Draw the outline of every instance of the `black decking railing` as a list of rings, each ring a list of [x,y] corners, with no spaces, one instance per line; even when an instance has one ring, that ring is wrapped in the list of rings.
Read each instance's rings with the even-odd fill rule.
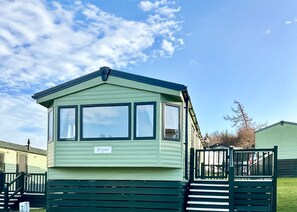
[[[227,177],[228,167],[228,149],[201,149],[197,150],[196,151],[196,165],[195,178],[225,178]]]
[[[24,193],[29,194],[44,194],[45,196],[46,191],[47,173],[30,173],[32,174],[24,173],[10,173],[0,172],[0,192],[4,194],[4,206],[3,210],[5,211],[9,211],[9,204],[10,200],[14,198],[18,195],[18,196],[22,196]]]
[[[32,193],[45,193],[46,189],[46,184],[47,178],[46,173],[33,173],[29,174],[26,174],[25,177],[25,183],[24,188],[25,192]]]
[[[197,150],[191,149],[190,162],[190,181],[195,181],[195,179],[212,179],[216,178],[228,180],[229,184],[229,211],[252,211],[256,210],[267,211],[276,211],[276,203],[277,195],[276,191],[277,185],[277,145],[273,148],[269,149],[239,149],[241,150],[231,148],[227,149],[209,149]]]
[[[5,183],[4,188],[4,211],[8,211],[9,209],[9,203],[10,199],[14,198],[17,194],[18,194],[22,195],[24,192],[24,180],[25,174],[23,173],[19,173],[17,177],[10,182],[9,183]]]
[[[274,169],[273,156],[274,158],[274,149],[249,149],[245,150],[239,149],[241,150],[233,150],[234,160],[234,172],[236,177],[244,177],[249,176],[253,177],[261,176],[268,177],[272,177]]]

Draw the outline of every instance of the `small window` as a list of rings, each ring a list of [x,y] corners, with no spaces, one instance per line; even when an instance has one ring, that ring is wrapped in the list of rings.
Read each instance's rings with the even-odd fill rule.
[[[156,137],[156,105],[155,101],[150,103],[135,103],[134,108],[134,121],[135,119],[134,128],[134,139],[155,139]]]
[[[0,153],[0,172],[5,172],[5,160],[4,153]]]
[[[113,104],[111,105],[92,105],[82,106],[81,111],[82,116],[81,121],[81,136],[82,140],[114,140],[129,139],[131,138],[130,131],[130,104]]]
[[[54,125],[53,127],[54,123],[54,118],[53,109],[50,109],[48,113],[48,141],[49,143],[53,141],[54,140],[53,135],[54,134],[53,131]]]
[[[61,106],[59,107],[58,108],[58,133],[58,140],[77,140],[77,107],[75,106]]]
[[[180,107],[176,105],[174,105],[164,104],[163,113],[163,135],[164,139],[173,140],[179,140],[180,138]]]

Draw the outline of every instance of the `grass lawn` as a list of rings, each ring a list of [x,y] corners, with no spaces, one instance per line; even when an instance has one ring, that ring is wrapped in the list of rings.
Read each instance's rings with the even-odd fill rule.
[[[277,199],[277,211],[280,212],[293,212],[297,211],[297,178],[278,178]]]

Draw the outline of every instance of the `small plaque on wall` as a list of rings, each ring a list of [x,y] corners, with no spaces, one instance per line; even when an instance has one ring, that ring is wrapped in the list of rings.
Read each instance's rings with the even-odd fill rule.
[[[97,154],[111,154],[112,152],[112,147],[110,146],[107,146],[103,147],[94,147],[94,153]]]

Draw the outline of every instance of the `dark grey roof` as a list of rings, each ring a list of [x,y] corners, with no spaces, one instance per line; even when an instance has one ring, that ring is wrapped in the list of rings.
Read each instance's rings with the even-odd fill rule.
[[[285,125],[283,124],[296,125],[297,127],[297,123],[285,121],[282,120],[282,121],[276,123],[260,129],[256,131],[256,133],[267,129],[273,127],[277,125]]]
[[[117,77],[121,78],[138,82],[140,82],[152,85],[166,88],[179,91],[184,91],[188,88],[184,85],[170,82],[156,79],[124,72],[111,69],[107,67],[103,67],[99,70],[83,76],[64,83],[48,89],[37,93],[32,96],[33,99],[38,99],[47,96],[65,89],[79,84],[95,78],[101,76],[103,71],[107,69],[109,69],[109,71],[108,75]]]
[[[4,141],[0,141],[0,148],[4,148],[13,150],[20,151],[24,152],[37,154],[46,156],[47,155],[47,151],[42,149],[32,147],[31,146],[29,150],[28,151],[27,145],[22,145],[9,142]]]

